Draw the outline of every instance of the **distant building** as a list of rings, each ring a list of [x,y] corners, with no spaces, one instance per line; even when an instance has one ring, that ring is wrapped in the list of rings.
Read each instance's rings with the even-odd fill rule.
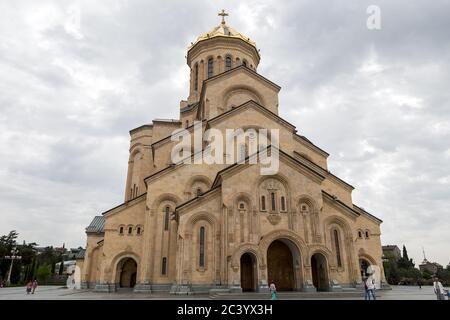
[[[386,256],[391,256],[395,257],[398,261],[401,257],[401,252],[398,246],[396,245],[385,245],[387,246],[382,246],[383,255]]]
[[[443,268],[443,266],[438,263],[434,262],[430,262],[426,259],[424,259],[422,263],[419,266],[419,268],[421,272],[428,271],[428,272],[433,274],[437,273],[438,270],[442,270]]]
[[[70,260],[68,261],[64,261],[63,274],[63,275],[67,275],[72,273],[74,268],[76,264],[76,260]],[[55,273],[58,273],[59,271],[60,266],[61,262],[59,262],[55,264]]]

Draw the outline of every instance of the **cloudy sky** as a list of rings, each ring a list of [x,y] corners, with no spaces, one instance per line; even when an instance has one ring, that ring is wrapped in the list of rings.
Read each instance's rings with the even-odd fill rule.
[[[128,131],[155,118],[174,118],[178,116],[179,100],[188,97],[188,71],[185,59],[187,44],[219,23],[218,11],[223,8],[230,12],[229,24],[257,42],[262,58],[258,72],[281,86],[280,115],[298,127],[299,132],[330,153],[329,169],[354,186],[353,202],[382,219],[382,244],[405,245],[416,263],[422,261],[422,246],[426,251],[428,259],[446,265],[450,262],[448,238],[450,227],[450,39],[449,2],[444,0],[424,1],[279,1],[113,1],[20,1],[0,1],[0,235],[15,229],[20,233],[20,240],[34,241],[42,245],[85,246],[84,229],[93,216],[122,202],[126,175],[129,141]],[[369,14],[365,11],[369,5],[378,5],[381,10],[381,30],[369,30],[366,24]]]

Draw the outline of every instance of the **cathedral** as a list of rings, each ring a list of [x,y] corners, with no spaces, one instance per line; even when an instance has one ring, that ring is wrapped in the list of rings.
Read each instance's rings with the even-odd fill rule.
[[[329,171],[327,161],[329,154],[299,133],[294,125],[279,116],[279,98],[280,86],[258,73],[260,54],[254,41],[229,26],[225,19],[227,15],[222,9],[219,25],[196,39],[187,49],[187,64],[190,70],[189,97],[179,103],[179,120],[158,119],[131,130],[127,178],[123,203],[95,217],[86,229],[87,243],[85,252],[76,257],[81,275],[81,287],[110,292],[129,287],[135,292],[169,292],[173,294],[207,293],[216,290],[227,292],[267,292],[269,283],[273,281],[279,291],[342,291],[359,289],[366,274],[374,273],[378,288],[385,284],[380,236],[380,220],[352,202],[353,187]],[[265,151],[278,153],[278,171],[269,175],[261,175],[261,164],[247,161],[255,155],[245,149],[245,160],[238,163],[189,163],[172,161],[171,153],[177,142],[171,137],[178,129],[193,133],[195,126],[204,132],[211,129],[224,133],[229,129],[278,130],[277,147],[271,145],[271,135]]]

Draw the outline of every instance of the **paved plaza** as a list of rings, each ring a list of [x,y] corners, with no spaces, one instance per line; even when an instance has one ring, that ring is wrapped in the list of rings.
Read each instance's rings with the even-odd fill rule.
[[[40,286],[34,295],[25,293],[25,287],[0,288],[0,300],[37,300],[41,299],[50,300],[88,300],[121,299],[180,299],[184,300],[201,299],[237,299],[241,300],[250,299],[270,300],[270,294],[256,293],[251,293],[215,296],[206,295],[184,296],[177,296],[166,294],[142,294],[134,293],[128,290],[121,290],[115,293],[100,293],[89,290],[74,290],[56,286]],[[390,290],[377,291],[377,299],[382,300],[436,300],[432,286],[425,286],[420,289],[417,287],[395,286]],[[328,292],[310,294],[289,292],[283,293],[282,291],[279,295],[279,300],[290,299],[310,300],[315,299],[326,300],[330,299],[349,300],[364,300],[363,293],[328,293]]]

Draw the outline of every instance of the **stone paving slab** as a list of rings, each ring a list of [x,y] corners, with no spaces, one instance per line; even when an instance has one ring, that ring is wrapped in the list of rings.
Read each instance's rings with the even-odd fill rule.
[[[245,300],[251,299],[266,300],[270,300],[270,295],[265,296],[264,294],[256,293],[235,294],[228,296],[193,295],[185,296],[177,296],[164,293],[145,294],[122,290],[115,293],[101,293],[90,290],[75,290],[54,286],[39,286],[34,295],[32,294],[27,295],[24,287],[0,288],[0,300],[101,300],[122,299],[129,300],[146,300],[150,299],[163,300],[195,300],[202,299]],[[381,291],[377,291],[377,299],[384,300],[436,300],[432,286],[423,286],[421,290],[417,287],[397,286],[393,286],[391,290]],[[343,293],[341,295],[334,293],[320,293],[316,295],[307,295],[300,293],[279,293],[279,300],[287,299],[292,300],[364,300],[363,292],[359,295],[354,293],[350,295]]]

